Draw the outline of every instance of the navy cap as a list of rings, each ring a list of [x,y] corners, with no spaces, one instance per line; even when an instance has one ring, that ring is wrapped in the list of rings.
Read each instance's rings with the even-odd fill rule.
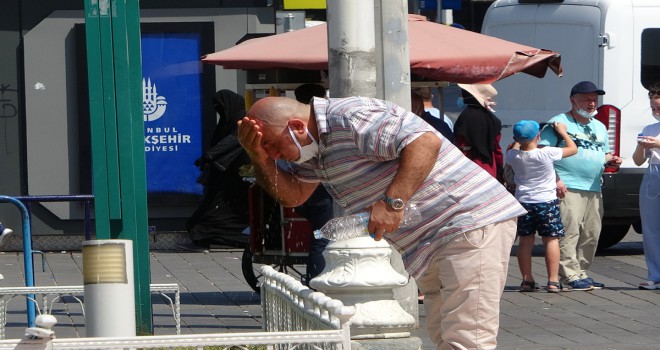
[[[571,90],[570,96],[572,97],[574,95],[578,93],[584,93],[582,94],[591,93],[596,93],[599,95],[604,95],[605,91],[597,88],[597,86],[593,83],[589,81],[583,81],[576,84],[575,84]]]
[[[533,140],[539,133],[540,126],[538,122],[531,120],[522,120],[513,125],[513,131],[514,139],[519,142],[525,142]]]

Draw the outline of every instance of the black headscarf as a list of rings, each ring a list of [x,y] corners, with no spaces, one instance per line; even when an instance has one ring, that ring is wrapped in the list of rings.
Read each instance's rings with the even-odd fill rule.
[[[218,91],[212,99],[215,109],[219,115],[219,119],[211,139],[208,149],[204,152],[203,156],[194,162],[203,172],[198,181],[204,185],[208,179],[207,165],[211,164],[220,171],[225,171],[238,159],[242,159],[242,163],[245,163],[246,155],[237,138],[237,121],[243,118],[246,114],[244,98],[238,94],[230,90],[223,89]]]
[[[457,119],[454,128],[454,135],[463,137],[472,148],[468,151],[472,159],[479,159],[485,163],[492,164],[496,138],[501,132],[501,122],[494,114],[484,107],[467,91],[461,90],[466,107]]]
[[[244,98],[238,94],[230,90],[223,89],[218,91],[212,99],[215,109],[219,115],[219,119],[210,142],[209,146],[214,146],[223,138],[231,134],[236,135],[237,129],[237,122],[246,115],[245,104]]]
[[[248,226],[248,190],[249,184],[243,180],[239,173],[240,167],[250,162],[249,157],[238,141],[237,134],[238,127],[236,122],[246,115],[244,100],[242,96],[230,90],[220,90],[212,98],[215,109],[219,115],[219,119],[211,139],[209,147],[195,163],[202,172],[197,181],[204,185],[204,197],[196,210],[187,222],[186,227],[194,243],[204,246],[214,244],[244,247],[247,242],[247,236],[241,232]]]

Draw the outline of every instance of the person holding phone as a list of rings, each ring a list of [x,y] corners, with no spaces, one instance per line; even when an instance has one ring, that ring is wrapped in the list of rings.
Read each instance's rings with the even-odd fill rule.
[[[644,174],[639,193],[639,203],[643,237],[643,246],[647,271],[647,281],[640,284],[638,289],[649,290],[660,289],[660,220],[657,215],[660,211],[660,83],[654,83],[648,93],[650,101],[651,115],[657,122],[647,125],[637,139],[637,146],[633,154],[633,160],[636,165],[641,166],[648,160],[648,166]]]

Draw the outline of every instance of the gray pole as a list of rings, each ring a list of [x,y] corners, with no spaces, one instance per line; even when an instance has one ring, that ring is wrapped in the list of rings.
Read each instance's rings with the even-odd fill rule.
[[[374,0],[327,0],[328,42],[329,93],[331,97],[343,97],[356,96],[377,97],[376,78],[376,61],[374,13]]]
[[[376,0],[376,41],[378,73],[378,97],[395,103],[407,109],[411,108],[410,90],[411,84],[408,33],[408,7],[407,0]]]
[[[443,1],[439,0],[437,2],[436,21],[434,22],[440,23],[444,23],[442,13],[442,2]]]

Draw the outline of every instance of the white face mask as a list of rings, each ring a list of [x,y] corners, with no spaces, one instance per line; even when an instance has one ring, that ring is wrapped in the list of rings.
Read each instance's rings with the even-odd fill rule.
[[[585,118],[591,119],[597,115],[597,110],[595,110],[591,113],[590,113],[583,109],[579,107],[574,99],[572,99],[572,100],[574,104],[576,108],[577,106],[577,113],[581,116]]]
[[[591,113],[590,113],[583,109],[579,108],[577,111],[577,113],[581,116],[585,118],[589,118],[590,119],[596,116],[597,115],[597,111],[595,110]]]
[[[653,118],[655,118],[659,123],[660,121],[660,114],[658,114],[652,113]]]
[[[293,130],[289,126],[288,128],[289,132],[295,144],[299,151],[300,155],[298,159],[292,162],[299,164],[305,162],[310,159],[317,157],[319,152],[319,146],[317,142],[314,138],[309,132],[306,127],[305,131],[312,141],[309,145],[301,146],[294,134]]]

